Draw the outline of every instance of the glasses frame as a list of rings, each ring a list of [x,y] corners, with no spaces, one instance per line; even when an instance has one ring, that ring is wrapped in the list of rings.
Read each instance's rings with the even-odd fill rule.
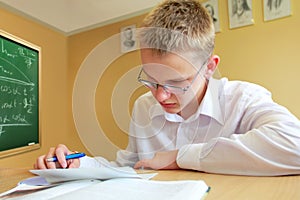
[[[195,75],[193,79],[188,86],[184,87],[180,87],[172,85],[166,84],[161,84],[149,81],[141,78],[141,75],[144,70],[143,71],[143,66],[141,69],[138,75],[137,80],[146,87],[150,89],[154,89],[155,91],[157,90],[159,86],[163,88],[165,92],[176,94],[185,94],[195,81],[198,76],[200,73],[202,69],[207,63],[209,61],[206,61],[200,68]],[[174,92],[174,90],[178,90],[178,92]],[[145,71],[144,73],[146,74]],[[171,88],[171,92],[170,90]]]

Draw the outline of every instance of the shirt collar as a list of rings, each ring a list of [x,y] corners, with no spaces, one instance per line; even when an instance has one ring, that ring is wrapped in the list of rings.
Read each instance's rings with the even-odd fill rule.
[[[189,122],[198,119],[200,114],[208,116],[217,120],[220,124],[224,125],[224,119],[221,111],[219,97],[219,90],[221,82],[221,80],[217,80],[212,78],[209,81],[208,87],[204,97],[196,113],[195,113],[187,119],[185,120],[179,115],[178,114],[174,114],[168,113],[164,111],[159,103],[157,103],[150,108],[150,115],[151,119],[152,119],[158,116],[164,115],[165,117],[168,121],[177,122]]]
[[[222,81],[211,78],[209,81],[208,87],[205,95],[197,111],[198,115],[201,114],[206,115],[213,118],[219,122],[220,124],[224,125],[224,118],[223,116],[221,107],[219,93],[220,95],[220,88]]]

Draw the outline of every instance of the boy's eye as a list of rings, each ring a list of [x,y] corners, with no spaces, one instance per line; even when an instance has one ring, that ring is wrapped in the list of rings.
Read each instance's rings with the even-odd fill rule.
[[[180,85],[184,83],[185,80],[173,80],[169,81],[165,84],[172,85],[176,85],[174,86],[179,85]]]

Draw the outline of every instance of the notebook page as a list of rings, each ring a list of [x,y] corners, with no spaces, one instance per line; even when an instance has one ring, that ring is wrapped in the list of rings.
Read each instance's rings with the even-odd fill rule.
[[[118,200],[120,199],[125,200],[158,200],[162,199],[183,200],[200,200],[207,192],[209,187],[202,180],[194,181],[186,180],[188,181],[156,181],[137,179],[114,179],[102,182],[101,182],[79,190],[73,193],[67,193],[61,196],[53,199],[63,199],[82,200],[82,197],[87,197],[92,200],[93,199]]]

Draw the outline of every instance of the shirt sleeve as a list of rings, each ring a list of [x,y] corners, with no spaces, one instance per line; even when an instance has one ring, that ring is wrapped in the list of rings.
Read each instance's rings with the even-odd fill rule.
[[[205,143],[193,144],[186,145],[179,149],[177,160],[178,165],[182,168],[191,169],[213,173],[233,174],[242,175],[268,176],[292,174],[300,174],[300,121],[285,108],[273,102],[271,98],[267,95],[256,95],[245,109],[235,133],[230,134],[230,137],[217,137],[210,140]]]
[[[130,123],[129,137],[129,141],[126,149],[124,150],[119,150],[117,153],[117,157],[115,162],[114,160],[114,164],[118,166],[128,166],[133,167],[135,164],[139,159],[137,150],[136,139],[137,132],[135,127],[136,111],[138,106],[135,102]]]

